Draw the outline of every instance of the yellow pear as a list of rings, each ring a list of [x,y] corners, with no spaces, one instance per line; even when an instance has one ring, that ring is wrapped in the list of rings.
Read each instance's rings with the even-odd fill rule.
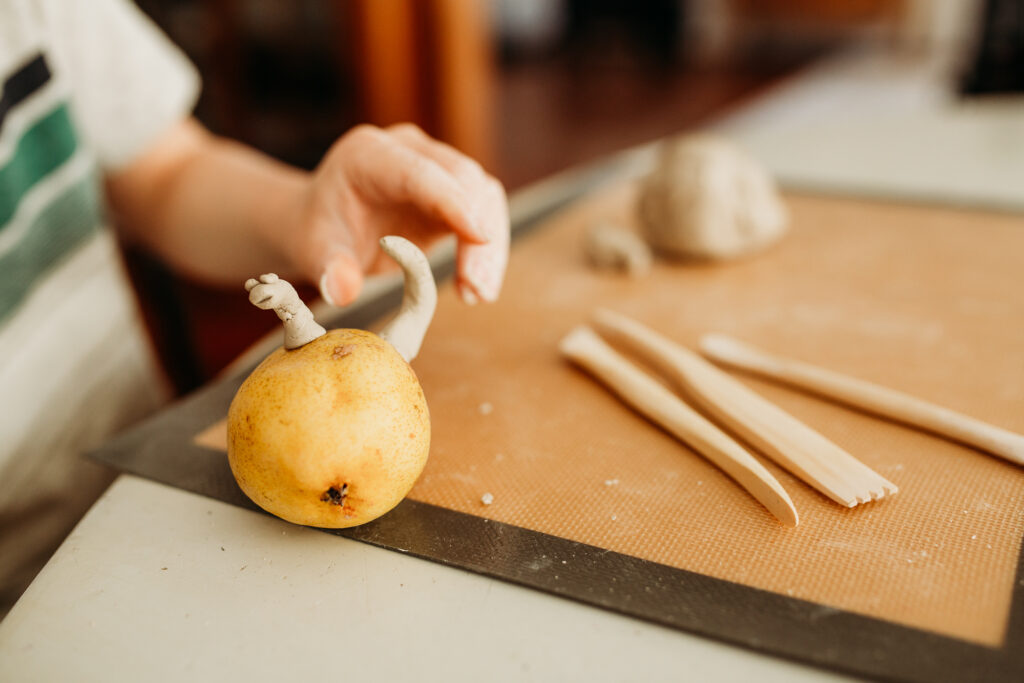
[[[390,511],[407,495],[427,462],[430,439],[429,413],[423,391],[408,361],[416,355],[436,304],[436,290],[427,260],[415,246],[400,237],[383,238],[382,249],[398,261],[405,272],[405,295],[401,312],[379,335],[349,328],[324,332],[289,284],[271,273],[245,283],[255,306],[274,309],[285,324],[285,344],[266,358],[241,385],[228,412],[228,458],[234,477],[245,494],[263,509],[293,523],[330,528],[350,527],[370,521]]]

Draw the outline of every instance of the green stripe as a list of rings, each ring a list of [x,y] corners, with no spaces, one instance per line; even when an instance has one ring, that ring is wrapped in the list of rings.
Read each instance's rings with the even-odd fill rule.
[[[60,195],[33,220],[22,240],[0,258],[0,325],[13,312],[29,293],[35,283],[72,251],[84,244],[89,237],[98,231],[102,216],[102,204],[96,174],[92,173],[80,179]]]
[[[66,104],[61,103],[48,114],[34,123],[19,139],[10,160],[0,171],[0,232],[6,227],[24,195],[38,182],[56,169],[74,154],[77,144],[73,127]]]

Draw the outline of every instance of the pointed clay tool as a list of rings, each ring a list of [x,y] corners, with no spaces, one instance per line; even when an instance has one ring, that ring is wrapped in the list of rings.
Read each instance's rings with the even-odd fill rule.
[[[612,349],[589,328],[580,326],[564,338],[559,346],[562,354],[586,370],[611,389],[627,404],[696,450],[734,479],[786,526],[798,525],[798,514],[789,496],[772,474],[751,455],[732,439],[684,403],[675,395]]]
[[[608,310],[598,310],[594,317],[595,328],[605,337],[634,351],[675,382],[715,419],[804,481],[838,503],[850,507],[896,493],[899,488],[820,434],[749,389],[696,354],[678,345],[628,317]]]
[[[706,335],[701,341],[701,350],[713,360],[780,381],[893,420],[972,446],[1020,465],[1024,465],[1024,436],[891,389],[800,362],[772,355],[724,335]]]

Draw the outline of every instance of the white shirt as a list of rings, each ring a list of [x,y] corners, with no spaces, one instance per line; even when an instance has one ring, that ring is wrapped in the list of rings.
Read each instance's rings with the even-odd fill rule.
[[[0,616],[6,611],[85,510],[109,482],[111,474],[80,456],[117,430],[159,406],[169,395],[145,336],[114,237],[105,220],[102,181],[104,171],[126,166],[159,136],[190,113],[198,93],[198,75],[186,59],[135,6],[125,0],[0,0],[0,79],[5,87],[0,102]]]

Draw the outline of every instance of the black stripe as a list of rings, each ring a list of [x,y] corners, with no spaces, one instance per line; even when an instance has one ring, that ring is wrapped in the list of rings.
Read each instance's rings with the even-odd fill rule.
[[[2,92],[0,96],[0,130],[8,112],[36,91],[43,87],[51,79],[51,72],[46,62],[44,55],[40,53],[31,59],[4,81]]]

